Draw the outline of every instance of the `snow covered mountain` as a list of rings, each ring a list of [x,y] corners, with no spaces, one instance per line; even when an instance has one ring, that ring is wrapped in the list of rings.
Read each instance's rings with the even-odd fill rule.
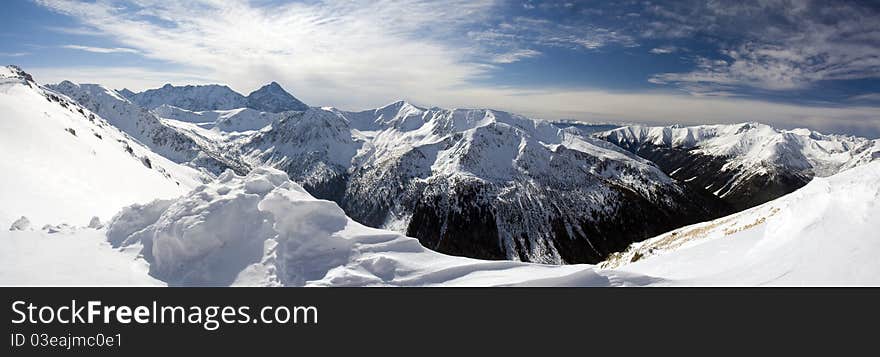
[[[302,111],[306,110],[310,107],[303,103],[282,88],[278,83],[274,81],[247,95],[247,107],[260,111],[275,113],[287,111]]]
[[[422,108],[401,101],[373,110],[352,113],[331,108],[311,108],[304,112],[289,112],[249,138],[237,137],[225,150],[238,153],[252,168],[265,165],[282,169],[314,196],[338,202],[350,217],[368,226],[389,228],[417,238],[427,247],[445,253],[487,259],[506,259],[550,263],[597,262],[628,244],[684,224],[696,222],[727,213],[719,199],[694,192],[664,174],[651,163],[603,141],[581,135],[577,129],[561,129],[549,123],[493,110]]]
[[[221,110],[230,110],[242,108],[250,108],[258,111],[276,113],[286,111],[302,111],[308,109],[308,106],[283,89],[277,82],[272,82],[245,96],[224,85],[199,85],[175,86],[168,84],[160,88],[147,90],[140,93],[129,93],[125,97],[142,107],[151,110],[164,105],[168,105],[195,112]]]
[[[150,89],[127,97],[133,102],[146,109],[150,110],[165,104],[193,111],[220,110],[229,110],[248,106],[246,98],[225,85],[198,85],[176,86],[167,84],[160,88]]]
[[[168,119],[185,123],[194,124],[199,128],[225,133],[242,133],[261,129],[281,117],[280,113],[263,112],[248,108],[240,108],[229,110],[219,110],[195,112],[167,105],[163,105],[152,110],[151,113],[162,119]],[[173,122],[169,124],[176,127],[181,125]]]
[[[0,179],[0,222],[7,227],[17,220],[19,227],[40,227],[47,224],[60,224],[85,225],[95,216],[104,222],[122,207],[138,202],[146,202],[158,198],[175,197],[188,191],[208,178],[200,172],[190,167],[181,166],[154,152],[138,140],[116,128],[114,124],[68,97],[52,90],[38,86],[28,74],[14,66],[0,67],[0,170],[4,173]]]
[[[155,152],[177,163],[183,163],[194,168],[206,170],[209,174],[216,175],[228,168],[234,168],[241,172],[247,171],[235,162],[235,158],[228,158],[212,149],[210,146],[197,141],[164,124],[153,114],[137,105],[132,103],[113,90],[97,84],[75,84],[68,81],[64,81],[56,85],[49,85],[48,87],[71,98],[81,105],[105,119],[112,125],[126,133],[134,139],[145,145]]]
[[[780,130],[757,122],[731,125],[709,125],[686,127],[677,126],[661,127],[629,126],[594,134],[598,137],[613,143],[655,163],[672,177],[705,189],[722,198],[738,209],[749,208],[781,196],[803,186],[814,177],[824,177],[880,158],[880,141],[841,135],[825,135],[805,129]]]
[[[616,254],[600,265],[604,268],[664,278],[662,285],[880,285],[880,238],[877,217],[880,212],[880,162],[875,161],[825,178],[816,178],[807,185],[788,195],[748,210],[715,220],[681,228],[633,245],[624,252]]]

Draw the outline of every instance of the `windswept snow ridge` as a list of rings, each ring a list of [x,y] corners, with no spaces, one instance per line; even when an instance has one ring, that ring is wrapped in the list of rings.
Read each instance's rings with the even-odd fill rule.
[[[246,176],[238,176],[229,170],[212,183],[201,186],[180,199],[160,201],[127,208],[113,219],[107,232],[108,240],[115,246],[140,248],[152,276],[173,285],[339,286],[509,285],[514,284],[556,285],[561,284],[596,285],[601,286],[643,284],[656,280],[629,274],[595,273],[591,265],[548,266],[506,261],[484,261],[444,255],[424,248],[417,240],[392,232],[367,227],[350,220],[334,202],[314,198],[279,170],[258,167]]]
[[[690,285],[880,285],[880,236],[877,218],[880,213],[880,162],[874,162],[825,178],[816,178],[804,187],[781,198],[737,214],[711,221],[681,228],[649,240],[634,244],[624,252],[614,255],[600,266],[636,273],[666,278],[663,284]]]

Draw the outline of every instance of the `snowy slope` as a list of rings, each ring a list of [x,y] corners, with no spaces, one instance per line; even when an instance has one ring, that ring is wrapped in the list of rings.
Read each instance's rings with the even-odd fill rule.
[[[121,251],[113,248],[107,243],[103,230],[80,227],[53,233],[41,230],[9,231],[4,229],[0,230],[0,239],[3,243],[0,253],[0,285],[13,286],[165,286],[165,283],[148,275],[149,266],[144,260],[137,258],[138,250]]]
[[[805,129],[780,130],[757,122],[729,125],[709,125],[686,127],[675,126],[663,127],[628,126],[596,134],[596,136],[611,142],[655,162],[672,177],[695,184],[730,202],[739,208],[747,208],[780,196],[799,188],[815,177],[824,177],[880,158],[880,141],[841,135],[826,135]]]
[[[0,68],[0,147],[0,170],[4,173],[0,181],[0,222],[4,229],[21,216],[26,216],[36,228],[46,224],[66,223],[84,226],[94,215],[106,220],[122,207],[137,202],[145,202],[160,197],[174,197],[190,190],[204,179],[204,175],[194,169],[178,165],[157,154],[111,125],[107,121],[63,95],[40,87],[24,72],[12,66]]]
[[[216,129],[215,131],[230,133],[239,132],[246,132],[260,129],[268,125],[281,116],[281,114],[269,112],[264,112],[249,108],[241,108],[229,110],[202,111],[198,112],[191,111],[167,105],[163,105],[151,110],[153,114],[160,118],[195,124],[200,128],[209,129]]]
[[[126,99],[116,91],[97,84],[77,84],[67,81],[54,85],[48,85],[47,87],[71,98],[79,104],[105,119],[112,125],[121,130],[156,153],[178,163],[184,164],[197,169],[205,171],[207,175],[216,175],[231,167],[237,167],[234,163],[196,141],[161,122],[156,116]]]
[[[877,219],[880,209],[880,162],[874,162],[825,178],[817,178],[793,193],[749,210],[716,220],[682,228],[643,242],[634,244],[625,252],[616,254],[601,266],[668,279],[664,284],[691,285],[880,285],[880,224]]]

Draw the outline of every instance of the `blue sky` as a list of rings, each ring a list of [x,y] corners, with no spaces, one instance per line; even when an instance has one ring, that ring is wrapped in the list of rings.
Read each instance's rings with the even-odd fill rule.
[[[138,90],[172,84],[224,83],[244,94],[274,79],[307,103],[355,109],[374,107],[402,98],[424,106],[491,107],[543,118],[683,124],[758,121],[783,127],[809,127],[825,131],[879,137],[880,127],[880,6],[861,2],[771,0],[749,1],[569,1],[350,1],[216,1],[100,0],[94,1],[16,0],[4,2],[0,20],[0,61],[21,66],[43,83],[67,79]]]

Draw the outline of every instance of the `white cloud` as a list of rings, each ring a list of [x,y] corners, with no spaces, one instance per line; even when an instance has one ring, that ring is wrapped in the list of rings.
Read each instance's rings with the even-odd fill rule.
[[[848,100],[853,101],[867,101],[880,102],[880,93],[868,93],[864,94],[858,95],[848,98]]]
[[[674,46],[662,46],[664,47],[659,47],[651,49],[649,52],[653,54],[670,54],[678,51],[678,48]]]
[[[51,26],[47,26],[46,29],[52,31],[60,33],[75,35],[88,36],[102,36],[103,34],[102,32],[87,28],[83,27],[67,27]]]
[[[522,50],[516,50],[509,52],[496,55],[492,60],[493,63],[506,64],[513,63],[521,60],[526,58],[537,57],[542,53],[534,50],[526,49]]]
[[[112,48],[102,47],[86,46],[78,45],[65,45],[61,48],[85,51],[95,53],[101,53],[105,54],[112,53],[132,53],[134,54],[141,53],[137,50],[129,48],[115,47]]]
[[[30,53],[28,52],[0,52],[0,57],[21,57],[30,55]]]

